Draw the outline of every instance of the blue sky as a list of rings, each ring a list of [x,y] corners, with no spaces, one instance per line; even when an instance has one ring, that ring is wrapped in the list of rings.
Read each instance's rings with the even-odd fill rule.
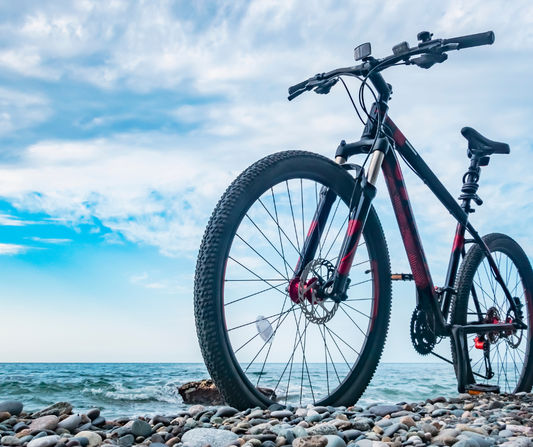
[[[24,0],[0,4],[0,270],[2,315],[0,361],[201,361],[195,335],[192,306],[192,285],[197,248],[212,208],[231,180],[252,162],[268,154],[287,149],[306,149],[332,156],[340,139],[357,140],[362,129],[341,87],[327,96],[305,95],[290,104],[286,99],[286,88],[319,72],[353,64],[353,47],[369,40],[377,57],[388,55],[393,45],[405,40],[415,45],[417,32],[428,29],[442,38],[495,30],[495,45],[457,52],[447,62],[428,71],[409,66],[387,71],[387,80],[395,87],[390,115],[455,196],[459,194],[461,176],[467,166],[465,142],[459,132],[465,124],[512,146],[511,157],[495,157],[482,175],[480,195],[486,202],[471,219],[481,233],[500,231],[513,236],[532,254],[530,231],[533,220],[531,192],[533,97],[531,74],[533,67],[533,8],[530,1],[452,0],[436,2],[417,0],[305,1],[301,0],[213,1],[106,1],[78,0],[70,2]],[[415,178],[405,172],[436,284],[442,282],[454,228],[450,217]],[[422,361],[409,346],[408,323],[415,299],[412,284],[395,285],[391,339],[384,354],[384,361]],[[407,262],[382,181],[376,206],[383,221],[395,271],[407,271]]]

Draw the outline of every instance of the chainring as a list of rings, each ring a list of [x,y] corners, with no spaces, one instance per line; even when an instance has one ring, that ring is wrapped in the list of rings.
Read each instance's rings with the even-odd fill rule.
[[[430,316],[426,311],[416,306],[411,319],[410,330],[412,344],[418,353],[425,356],[432,352],[436,344],[436,337],[434,331],[434,325]]]

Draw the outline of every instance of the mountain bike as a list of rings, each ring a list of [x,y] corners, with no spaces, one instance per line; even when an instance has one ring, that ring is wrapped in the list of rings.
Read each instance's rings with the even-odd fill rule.
[[[195,318],[200,345],[207,368],[226,401],[237,408],[282,404],[353,405],[368,386],[381,357],[389,325],[393,280],[413,280],[416,287],[416,304],[411,321],[411,340],[417,352],[423,355],[433,354],[454,365],[459,392],[500,391],[511,392],[530,391],[533,383],[531,334],[533,273],[527,256],[519,245],[507,235],[495,233],[480,237],[468,218],[483,203],[478,193],[481,168],[487,166],[492,154],[510,154],[509,145],[490,140],[468,126],[460,130],[467,141],[470,164],[464,175],[459,202],[450,194],[388,115],[388,104],[393,88],[383,79],[382,71],[400,65],[413,65],[426,69],[447,60],[448,52],[494,43],[493,31],[450,39],[438,39],[426,31],[418,34],[418,44],[412,48],[406,41],[393,47],[393,54],[380,60],[372,57],[369,42],[354,49],[357,65],[320,74],[289,88],[289,101],[309,90],[325,95],[345,75],[360,79],[359,106],[365,127],[360,141],[338,145],[334,161],[311,152],[287,151],[267,156],[246,169],[228,188],[213,211],[201,244],[195,277]],[[444,286],[434,287],[399,163],[399,157],[418,176],[457,222]],[[385,237],[373,203],[379,171],[382,170],[412,272],[392,275]],[[451,360],[434,352],[435,345],[445,337],[451,340]],[[373,86],[374,102],[369,109],[365,104],[365,91]],[[361,166],[348,161],[354,154],[365,157]],[[344,84],[357,112],[358,107]]]

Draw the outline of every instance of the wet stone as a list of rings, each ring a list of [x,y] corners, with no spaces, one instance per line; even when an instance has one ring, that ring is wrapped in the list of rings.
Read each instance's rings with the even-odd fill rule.
[[[280,411],[275,411],[271,412],[271,417],[279,419],[288,418],[292,417],[294,415],[291,411],[285,410],[278,410]]]
[[[22,412],[23,408],[23,403],[18,401],[7,401],[0,403],[0,413],[5,412],[10,413],[8,414],[13,415],[17,416]]]
[[[134,437],[141,436],[145,437],[146,438],[150,436],[152,432],[152,428],[149,423],[146,422],[139,419],[136,419],[131,426],[131,433]]]
[[[310,436],[304,437],[297,438],[293,441],[292,446],[295,447],[325,447],[328,443],[328,439],[324,436]]]
[[[52,436],[47,436],[31,439],[33,440],[28,443],[28,447],[51,447],[57,444],[58,440],[59,440],[59,436],[55,435],[50,435]]]

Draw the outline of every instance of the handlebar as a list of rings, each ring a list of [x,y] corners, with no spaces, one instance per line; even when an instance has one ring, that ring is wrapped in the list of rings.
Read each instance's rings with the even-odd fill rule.
[[[485,45],[492,45],[496,39],[493,31],[446,39],[431,39],[431,34],[427,32],[419,33],[425,37],[416,47],[410,48],[407,42],[393,47],[394,54],[381,59],[376,59],[370,56],[363,59],[363,63],[352,67],[341,68],[325,73],[318,74],[289,88],[289,102],[301,94],[314,88],[317,93],[327,94],[334,83],[330,83],[330,79],[343,75],[367,77],[371,72],[376,74],[402,61],[407,65],[414,65],[428,69],[436,63],[443,63],[447,58],[446,52]],[[411,58],[417,55],[421,57]]]

